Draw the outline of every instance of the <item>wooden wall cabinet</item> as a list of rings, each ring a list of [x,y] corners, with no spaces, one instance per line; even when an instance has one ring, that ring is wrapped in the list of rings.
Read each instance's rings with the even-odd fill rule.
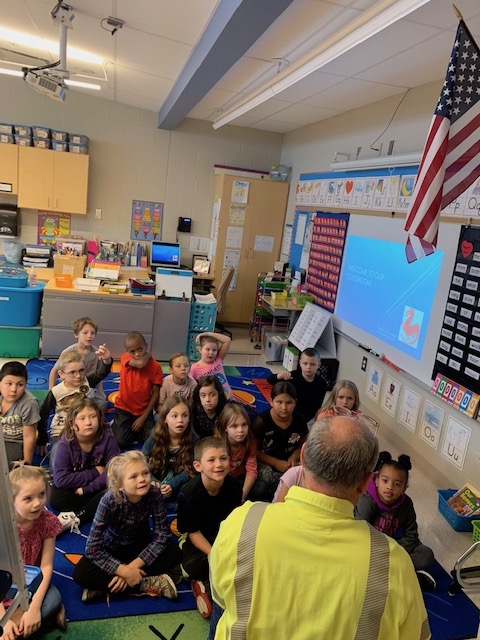
[[[236,274],[235,291],[228,291],[226,309],[219,317],[219,321],[246,323],[251,321],[256,296],[257,280],[259,272],[273,271],[274,263],[279,258],[287,204],[289,185],[285,183],[226,175],[216,175],[214,203],[221,201],[218,224],[218,231],[214,261],[215,285],[217,289],[221,281],[225,257],[238,257],[238,268]],[[248,195],[244,216],[235,214],[230,209],[233,183],[239,180],[249,182]],[[240,249],[235,245],[241,235]]]
[[[85,155],[68,153],[30,147],[19,147],[18,174],[18,206],[27,208],[68,213],[85,214],[87,210],[88,173],[89,156]]]
[[[12,194],[18,194],[18,146],[12,144],[0,143],[0,183],[12,186],[11,191],[4,189],[0,189],[0,192]]]

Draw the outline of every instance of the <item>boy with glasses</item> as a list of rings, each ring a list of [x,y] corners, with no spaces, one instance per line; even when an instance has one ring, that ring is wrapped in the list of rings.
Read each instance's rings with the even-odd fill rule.
[[[97,393],[95,386],[109,374],[112,364],[112,358],[110,352],[103,344],[98,350],[100,365],[95,373],[86,376],[85,362],[81,354],[76,351],[66,351],[57,361],[58,373],[62,381],[51,389],[47,395],[40,409],[40,421],[38,427],[38,445],[45,445],[48,439],[47,432],[48,420],[51,412],[55,411],[50,426],[50,466],[53,471],[56,448],[65,423],[65,417],[72,400],[77,398],[79,394],[93,399],[103,411],[106,407],[106,403],[102,393]]]

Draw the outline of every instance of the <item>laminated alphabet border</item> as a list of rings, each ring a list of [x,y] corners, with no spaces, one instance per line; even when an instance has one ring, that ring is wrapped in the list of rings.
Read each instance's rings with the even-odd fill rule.
[[[480,235],[480,228],[462,225],[455,262],[433,370],[432,379],[436,378],[439,373],[458,384],[478,394],[480,393]]]
[[[295,204],[314,207],[318,205],[363,210],[401,212],[407,213],[410,207],[417,171],[416,166],[398,168],[350,171],[346,172],[318,173],[301,174],[296,187]],[[480,217],[480,177],[462,194],[444,209],[441,213],[446,216]]]

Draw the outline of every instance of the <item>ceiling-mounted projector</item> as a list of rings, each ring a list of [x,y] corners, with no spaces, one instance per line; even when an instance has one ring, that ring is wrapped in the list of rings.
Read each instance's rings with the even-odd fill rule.
[[[38,92],[58,102],[64,102],[66,95],[66,88],[61,79],[55,79],[43,74],[34,71],[26,70],[24,74],[24,79],[28,85]]]

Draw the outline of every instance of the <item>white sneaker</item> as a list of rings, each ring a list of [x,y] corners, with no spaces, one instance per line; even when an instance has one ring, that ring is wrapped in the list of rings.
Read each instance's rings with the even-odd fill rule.
[[[79,527],[80,521],[75,512],[61,512],[57,517],[61,524],[63,532],[69,531],[73,533],[79,534],[81,533]]]

